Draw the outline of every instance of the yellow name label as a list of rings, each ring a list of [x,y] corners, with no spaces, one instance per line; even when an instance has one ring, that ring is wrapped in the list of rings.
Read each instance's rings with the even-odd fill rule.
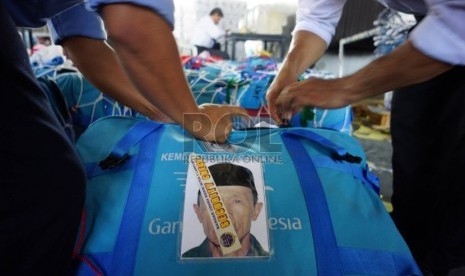
[[[207,166],[201,157],[191,153],[189,160],[193,167],[196,176],[199,182],[200,192],[202,198],[209,212],[209,216],[213,224],[220,246],[223,255],[229,254],[238,250],[241,248],[240,242],[224,203],[222,200],[220,193]]]

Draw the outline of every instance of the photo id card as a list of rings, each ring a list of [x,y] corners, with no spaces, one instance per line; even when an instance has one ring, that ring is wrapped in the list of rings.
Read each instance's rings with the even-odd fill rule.
[[[242,161],[226,162],[215,162],[214,158],[206,158],[202,155],[190,154],[189,159],[182,219],[182,229],[180,237],[180,260],[206,260],[218,258],[267,258],[270,254],[270,242],[267,221],[267,213],[262,164],[258,162],[246,162]]]

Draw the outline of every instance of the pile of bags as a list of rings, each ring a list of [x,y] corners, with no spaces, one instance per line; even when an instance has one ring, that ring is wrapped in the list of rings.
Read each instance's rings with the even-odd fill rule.
[[[208,103],[238,105],[248,110],[250,114],[264,119],[268,117],[266,97],[266,92],[277,74],[279,65],[277,61],[269,57],[263,56],[255,56],[239,62],[219,60],[203,59],[199,57],[195,57],[190,59],[184,59],[184,65],[187,79],[198,104]],[[341,108],[332,110],[309,107],[298,113],[291,120],[291,126],[296,126],[334,129],[351,135],[351,126],[353,118],[351,106]],[[336,77],[329,72],[312,69],[308,69],[297,79],[300,81],[312,78],[316,78],[331,79]]]
[[[181,60],[184,67],[186,78],[195,99],[198,104],[210,103],[240,106],[248,110],[254,121],[265,121],[270,124],[274,124],[267,111],[266,92],[277,74],[279,65],[275,59],[265,56],[254,56],[238,62],[198,56],[192,57],[182,55]],[[34,72],[41,82],[49,97],[56,114],[62,117],[63,126],[69,129],[71,139],[75,140],[87,129],[90,124],[103,117],[114,116],[145,117],[144,115],[119,103],[96,88],[73,66],[71,61],[66,59],[60,46],[49,46],[36,53],[31,59]],[[330,110],[309,107],[294,116],[291,121],[291,126],[297,126],[334,129],[349,134],[351,133],[352,113],[350,106],[338,109]],[[299,81],[314,77],[319,78],[335,78],[331,73],[308,68],[300,77]],[[61,93],[56,93],[57,88]]]

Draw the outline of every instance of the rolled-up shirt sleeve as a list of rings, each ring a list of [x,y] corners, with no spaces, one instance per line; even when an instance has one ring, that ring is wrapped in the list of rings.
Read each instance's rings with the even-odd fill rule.
[[[169,25],[170,25],[171,29],[174,29],[174,5],[173,0],[155,0],[157,1],[151,0],[88,0],[87,3],[89,9],[93,10],[98,11],[102,5],[120,3],[132,4],[145,7],[150,9],[157,13],[166,20]]]
[[[102,20],[97,13],[87,10],[83,3],[58,14],[46,22],[52,39],[55,44],[60,44],[65,38],[76,36],[82,36],[101,40],[106,39],[106,34]]]
[[[328,46],[335,33],[336,27],[340,19],[344,5],[347,0],[299,0],[296,15],[296,25],[293,31],[293,34],[298,31],[302,30],[311,32],[317,35],[325,41]]]
[[[465,27],[464,23],[465,13],[465,1],[461,0],[442,1],[436,0],[426,1],[428,5],[428,14],[419,24],[410,35],[410,40],[417,49],[429,57],[454,65],[465,65]]]

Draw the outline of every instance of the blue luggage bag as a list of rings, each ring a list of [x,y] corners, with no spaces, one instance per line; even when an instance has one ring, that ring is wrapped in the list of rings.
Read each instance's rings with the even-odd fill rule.
[[[93,123],[77,141],[77,150],[86,168],[88,181],[85,217],[77,247],[77,255],[82,261],[76,275],[340,275],[422,275],[379,197],[377,180],[368,170],[363,150],[353,137],[334,130],[301,128],[234,130],[227,145],[217,145],[195,140],[179,126],[127,117],[105,117]],[[200,202],[189,203],[188,198],[200,197],[202,189],[193,188],[195,195],[191,195],[188,178],[201,180],[198,168],[192,171],[192,153],[205,162],[242,164],[253,172],[259,202],[263,202],[262,221],[267,230],[249,231],[258,238],[254,242],[261,244],[260,250],[266,253],[256,257],[223,258],[219,257],[189,258],[183,248],[195,231],[197,217],[190,209]],[[220,244],[227,246],[235,241],[226,237]],[[257,188],[260,181],[262,188]]]

